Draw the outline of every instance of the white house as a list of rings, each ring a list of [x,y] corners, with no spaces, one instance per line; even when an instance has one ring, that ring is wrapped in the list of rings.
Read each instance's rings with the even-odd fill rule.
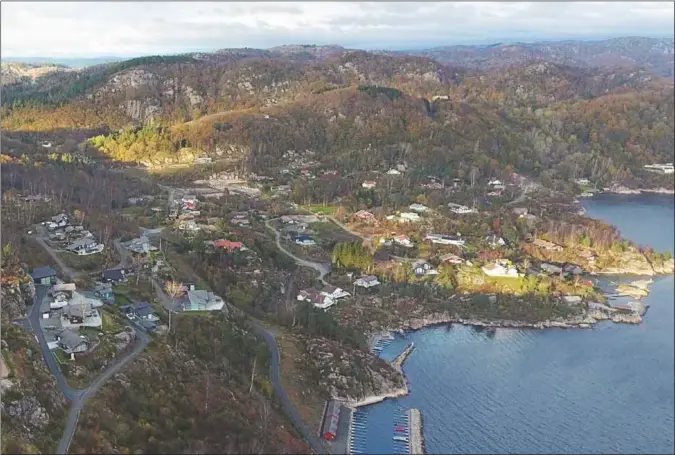
[[[428,275],[437,275],[438,273],[429,263],[423,260],[416,260],[412,265],[413,270],[415,275],[419,276]]]
[[[579,179],[575,179],[575,183],[578,185],[589,185],[589,180],[585,178],[577,178]]]
[[[427,211],[428,211],[428,207],[422,204],[414,203],[409,206],[409,209],[415,212],[418,212],[423,213]]]
[[[444,263],[455,264],[463,264],[464,260],[460,257],[451,253],[449,253],[439,257],[440,261]]]
[[[437,244],[464,246],[465,242],[460,235],[456,236],[443,235],[439,234],[428,234],[425,239]]]
[[[376,182],[374,181],[365,181],[362,183],[362,187],[364,188],[371,189],[376,187]]]
[[[366,275],[362,275],[362,276],[355,280],[354,283],[357,286],[366,288],[370,288],[379,285],[380,283],[377,278],[378,277]]]
[[[497,247],[501,247],[506,245],[506,243],[503,238],[493,234],[486,237],[485,240],[490,246],[494,248]]]
[[[403,246],[407,248],[410,248],[414,246],[413,242],[412,242],[408,236],[404,235],[399,235],[395,237],[394,237],[393,241],[397,244]]]
[[[312,304],[315,308],[326,309],[335,304],[336,300],[332,297],[321,292],[313,288],[300,291],[297,297],[297,300],[302,301],[306,301]]]
[[[518,272],[516,268],[511,265],[509,261],[505,260],[496,260],[495,262],[482,267],[483,272],[487,275],[491,277],[501,277],[516,278],[521,276]]]
[[[325,296],[332,298],[330,299],[337,300],[350,296],[350,293],[338,287],[330,285],[326,285],[321,289],[320,293]]]
[[[187,293],[187,301],[182,306],[182,311],[217,311],[222,310],[225,304],[223,299],[219,296],[211,292],[204,290],[189,290]]]
[[[448,206],[453,213],[460,214],[476,213],[476,210],[463,205],[461,205],[454,203],[448,203]]]
[[[401,172],[399,170],[395,169],[391,168],[393,169],[388,170],[387,173],[389,175],[401,175]]]
[[[103,244],[99,243],[91,237],[86,237],[77,240],[73,242],[73,243],[66,247],[66,250],[79,255],[88,255],[97,253],[101,252],[104,248]]]
[[[404,212],[400,214],[399,219],[400,221],[407,222],[416,222],[420,220],[420,216],[416,213],[412,212]]]

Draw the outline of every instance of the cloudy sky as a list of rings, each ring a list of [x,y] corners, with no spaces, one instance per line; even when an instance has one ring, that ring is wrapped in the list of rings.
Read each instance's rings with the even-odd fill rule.
[[[456,44],[485,44],[503,41],[520,41],[604,38],[622,36],[673,36],[674,2],[641,2],[475,3],[467,2],[425,3],[291,2],[243,3],[119,2],[115,3],[3,2],[1,6],[1,57],[72,57],[129,56],[215,50],[228,47],[251,47],[266,48],[284,44],[335,44],[362,49],[408,49]]]

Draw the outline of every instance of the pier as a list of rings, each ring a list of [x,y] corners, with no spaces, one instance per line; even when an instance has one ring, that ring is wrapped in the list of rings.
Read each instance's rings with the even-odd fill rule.
[[[422,431],[422,419],[420,409],[413,408],[408,410],[409,423],[410,427],[410,437],[409,442],[410,454],[417,455],[424,454],[424,443]]]
[[[393,360],[392,365],[395,368],[400,371],[402,369],[402,365],[413,350],[414,348],[414,343],[411,343],[402,353]]]

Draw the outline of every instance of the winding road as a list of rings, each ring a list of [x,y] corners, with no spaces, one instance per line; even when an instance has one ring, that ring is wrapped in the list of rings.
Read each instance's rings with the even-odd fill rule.
[[[108,365],[104,372],[84,389],[75,389],[69,385],[60,368],[53,353],[49,348],[40,323],[41,313],[40,309],[44,300],[48,297],[49,286],[36,285],[36,292],[29,317],[29,324],[36,336],[44,359],[50,371],[56,380],[58,390],[62,392],[71,403],[65,428],[61,439],[57,447],[56,454],[61,455],[67,454],[76,429],[80,414],[86,403],[104,384],[107,380],[113,376],[125,365],[140,354],[147,346],[150,340],[146,332],[137,326],[132,325],[136,336],[134,348]],[[50,248],[38,236],[37,240],[43,247],[55,260],[65,275],[72,279],[78,276],[77,272],[66,266]]]
[[[277,219],[270,219],[265,222],[266,227],[274,232],[276,245],[281,251],[290,257],[299,265],[311,268],[319,273],[319,279],[322,283],[327,284],[323,277],[330,272],[331,268],[329,264],[326,264],[309,261],[296,256],[285,248],[281,243],[281,234],[270,223]]]

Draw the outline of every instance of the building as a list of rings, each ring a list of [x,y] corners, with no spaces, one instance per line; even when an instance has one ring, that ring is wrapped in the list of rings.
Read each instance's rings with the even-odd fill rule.
[[[86,352],[89,348],[90,342],[85,336],[81,336],[69,329],[66,329],[56,335],[57,347],[62,350],[67,354],[74,356],[75,353],[79,353]]]
[[[397,169],[393,169],[393,168],[387,171],[387,175],[401,175],[401,172]]]
[[[224,239],[219,239],[211,242],[214,248],[227,250],[232,252],[244,249],[244,246],[242,242],[231,241]]]
[[[109,269],[102,272],[102,280],[106,283],[114,284],[118,284],[123,283],[128,281],[127,276],[127,270],[123,268],[117,268],[113,269]]]
[[[520,217],[522,217],[528,214],[528,209],[523,207],[515,207],[517,208],[513,208],[513,213],[519,216]]]
[[[368,189],[372,189],[376,187],[376,182],[374,181],[368,180],[370,181],[365,181],[362,183],[362,187]]]
[[[95,295],[99,298],[105,303],[114,303],[115,299],[115,296],[113,292],[111,284],[107,283],[100,283],[95,287],[94,291]]]
[[[322,295],[327,296],[334,300],[338,300],[350,296],[350,293],[338,287],[328,284],[327,284],[320,291]]]
[[[498,236],[494,234],[487,236],[485,240],[487,244],[494,248],[498,247],[502,247],[506,245],[506,243],[503,238]]]
[[[324,418],[321,434],[322,437],[327,440],[332,441],[337,437],[339,418],[340,418],[341,404],[335,400],[331,400],[328,404]]]
[[[375,220],[375,216],[371,212],[363,210],[359,210],[352,215],[355,219],[365,222],[372,222]]]
[[[394,237],[393,241],[397,244],[407,248],[410,248],[414,246],[414,244],[407,235],[399,235],[395,237]]]
[[[416,222],[420,220],[420,216],[416,213],[412,212],[404,212],[400,214],[399,219],[400,221],[407,222]]]
[[[482,267],[483,272],[487,275],[491,277],[500,277],[517,278],[520,276],[516,268],[511,265],[509,261],[505,260],[497,260],[493,263]]]
[[[370,288],[379,285],[380,283],[377,278],[378,277],[367,275],[362,275],[362,276],[355,280],[354,283],[357,286],[366,288]]]
[[[459,235],[455,236],[444,235],[438,234],[428,234],[424,239],[436,244],[453,245],[458,246],[462,246],[466,243]]]
[[[203,290],[189,290],[187,293],[187,300],[181,306],[182,311],[218,311],[223,310],[225,303],[221,297],[209,291]]]
[[[584,178],[577,178],[579,179],[575,179],[575,183],[578,185],[582,186],[589,185],[590,183],[588,179]]]
[[[129,319],[135,319],[142,322],[142,321],[155,322],[159,320],[159,317],[155,314],[154,309],[152,306],[145,302],[141,302],[130,305],[126,305],[121,307]]]
[[[297,300],[302,301],[306,301],[312,304],[315,308],[326,309],[335,304],[336,300],[329,295],[323,293],[313,288],[310,288],[305,290],[300,291],[297,297]]]
[[[463,264],[464,260],[460,257],[454,254],[450,253],[449,253],[439,257],[439,259],[442,263],[457,264]]]
[[[412,265],[413,272],[418,276],[431,275],[437,275],[438,273],[429,263],[423,260],[416,260]]]
[[[470,209],[469,207],[462,205],[454,203],[448,203],[448,206],[451,212],[458,214],[461,214],[476,213],[476,209]]]
[[[533,242],[534,245],[545,250],[550,251],[560,252],[564,249],[561,246],[551,242],[541,239],[535,239]]]
[[[85,238],[81,238],[73,242],[73,243],[66,247],[67,251],[80,255],[86,255],[95,254],[100,252],[104,249],[104,245],[99,243],[92,238],[86,237]]]
[[[30,275],[32,278],[35,285],[46,285],[50,286],[56,283],[56,279],[57,273],[52,267],[48,266],[34,268]]]
[[[296,244],[303,246],[312,246],[316,245],[316,242],[308,235],[296,235],[298,236],[293,236],[292,239]]]
[[[63,312],[61,315],[61,325],[66,328],[71,327],[91,327],[98,328],[102,327],[102,319],[98,310],[85,303],[70,303],[65,307],[63,308]]]

